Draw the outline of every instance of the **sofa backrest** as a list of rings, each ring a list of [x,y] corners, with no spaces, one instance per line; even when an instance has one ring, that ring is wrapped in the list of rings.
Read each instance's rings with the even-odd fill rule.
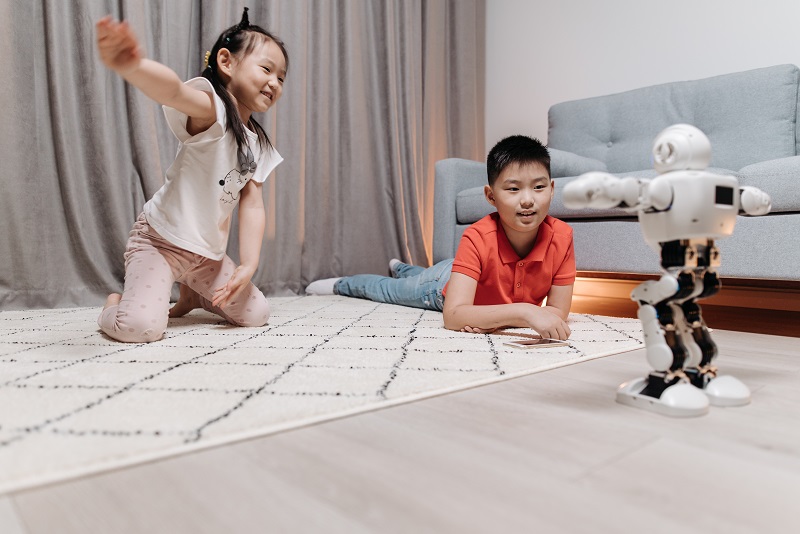
[[[627,172],[652,168],[651,147],[656,135],[667,126],[678,123],[692,124],[702,130],[710,139],[712,148],[711,166],[736,171],[747,165],[771,159],[794,156],[800,153],[800,138],[797,134],[798,118],[798,87],[800,83],[800,69],[793,64],[770,67],[696,80],[663,84],[610,95],[565,102],[552,106],[549,111],[548,146],[605,162],[609,172]]]

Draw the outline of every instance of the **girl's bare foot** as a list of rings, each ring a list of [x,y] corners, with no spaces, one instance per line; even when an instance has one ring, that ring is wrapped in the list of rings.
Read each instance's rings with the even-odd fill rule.
[[[169,310],[169,317],[172,318],[182,317],[193,309],[201,307],[200,296],[185,284],[179,284],[180,290],[179,298],[175,305]]]
[[[104,306],[104,310],[112,306],[118,305],[121,299],[121,294],[117,293],[112,293],[108,295],[106,302]]]

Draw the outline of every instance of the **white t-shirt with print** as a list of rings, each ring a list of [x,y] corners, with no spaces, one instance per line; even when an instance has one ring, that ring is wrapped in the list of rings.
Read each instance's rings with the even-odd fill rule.
[[[276,150],[259,147],[257,134],[245,128],[249,146],[256,164],[255,172],[250,172],[240,164],[234,133],[226,129],[226,114],[224,105],[207,79],[200,77],[187,81],[185,85],[213,94],[216,110],[216,122],[206,130],[192,137],[186,130],[188,116],[172,108],[163,106],[169,127],[180,142],[175,161],[166,172],[165,183],[145,205],[144,212],[148,223],[167,241],[191,252],[216,260],[223,258],[227,247],[232,211],[238,203],[241,190],[250,178],[261,184],[283,159]]]

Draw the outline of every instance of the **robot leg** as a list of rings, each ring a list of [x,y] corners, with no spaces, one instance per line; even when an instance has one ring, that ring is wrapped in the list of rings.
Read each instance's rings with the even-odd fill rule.
[[[681,307],[695,344],[701,349],[702,356],[699,362],[689,364],[685,370],[686,375],[694,386],[704,390],[708,396],[711,404],[717,406],[741,406],[750,403],[750,392],[746,385],[734,377],[730,376],[718,376],[716,367],[711,364],[718,354],[718,350],[702,317],[701,308],[694,299],[689,299],[683,303]],[[703,280],[704,289],[698,298],[703,298],[713,295],[718,291],[720,286],[716,273],[706,272]]]
[[[668,299],[653,305],[640,300],[638,316],[642,323],[648,360],[654,370],[647,377],[636,379],[621,385],[618,389],[616,400],[620,403],[653,411],[666,415],[682,417],[697,416],[707,413],[709,401],[705,394],[691,385],[681,369],[688,354],[676,330],[672,308]],[[632,296],[643,294],[635,289]]]

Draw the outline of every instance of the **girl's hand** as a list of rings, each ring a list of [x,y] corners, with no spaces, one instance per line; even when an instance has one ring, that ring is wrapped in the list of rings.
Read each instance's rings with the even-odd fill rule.
[[[143,54],[135,35],[127,23],[114,21],[111,16],[107,16],[96,23],[97,39],[97,45],[101,60],[107,67],[122,75],[134,71],[140,64]]]
[[[234,271],[228,282],[223,286],[215,290],[212,299],[212,305],[216,307],[224,308],[236,295],[250,283],[251,279],[255,272],[255,268],[240,265]]]

